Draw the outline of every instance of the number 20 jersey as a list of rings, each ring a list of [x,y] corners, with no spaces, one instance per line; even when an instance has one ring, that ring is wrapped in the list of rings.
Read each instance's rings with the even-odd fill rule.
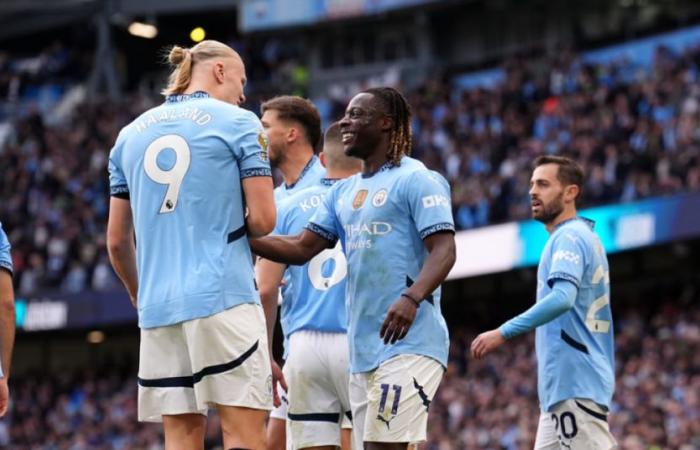
[[[280,321],[286,339],[298,330],[312,330],[326,332],[346,332],[347,322],[345,307],[345,298],[347,263],[340,242],[334,248],[324,250],[305,264],[288,266],[287,271],[289,275],[287,283],[282,290],[283,298]],[[294,193],[279,201],[277,223],[274,234],[285,235],[295,235],[303,231],[309,220],[321,204],[326,193],[337,180],[321,179],[313,186]]]
[[[614,388],[614,342],[612,316],[610,305],[609,270],[605,251],[598,237],[592,230],[593,223],[584,218],[576,218],[560,223],[551,235],[543,251],[538,269],[537,301],[549,294],[554,281],[560,279],[573,283],[578,289],[573,308],[550,322],[536,328],[536,348],[538,364],[538,391],[542,409],[549,412],[560,401],[576,398],[586,398],[609,408]]]
[[[111,196],[129,198],[135,225],[139,282],[138,299],[139,327],[149,328],[169,325],[192,319],[209,316],[242,303],[259,303],[259,296],[255,287],[251,253],[245,234],[244,203],[241,180],[247,177],[271,175],[267,152],[267,139],[259,120],[253,113],[209,97],[205,92],[189,95],[169,96],[165,103],[144,113],[121,131],[110,154],[109,167]]]

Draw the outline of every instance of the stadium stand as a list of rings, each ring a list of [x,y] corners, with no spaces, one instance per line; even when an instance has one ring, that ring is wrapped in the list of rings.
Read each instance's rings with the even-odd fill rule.
[[[432,168],[444,174],[452,184],[454,217],[459,230],[529,217],[529,165],[536,154],[557,153],[573,156],[582,163],[588,176],[584,190],[583,206],[630,201],[678,192],[700,190],[700,90],[697,83],[700,47],[693,47],[678,55],[660,47],[650,68],[641,68],[630,63],[588,64],[571,51],[533,61],[513,59],[504,64],[506,78],[497,87],[461,90],[447,81],[430,80],[408,93],[414,112],[414,154]],[[107,202],[106,159],[118,130],[134,116],[158,102],[158,97],[134,94],[117,102],[93,101],[81,103],[65,123],[49,125],[39,112],[16,120],[2,153],[8,163],[0,167],[0,214],[13,242],[19,293],[26,296],[46,288],[76,292],[88,287],[99,290],[114,287],[103,249]],[[331,113],[338,118],[344,105]]]

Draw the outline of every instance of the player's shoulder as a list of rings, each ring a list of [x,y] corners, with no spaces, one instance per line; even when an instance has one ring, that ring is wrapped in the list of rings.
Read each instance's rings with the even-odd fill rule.
[[[576,217],[576,218],[568,220],[556,228],[556,229],[552,235],[552,242],[559,244],[568,244],[582,248],[588,247],[595,241],[594,222],[586,218],[580,217]]]
[[[407,188],[415,188],[427,184],[435,183],[440,185],[443,187],[449,187],[447,180],[439,173],[426,167],[421,161],[410,157],[404,156],[399,167],[399,178]]]

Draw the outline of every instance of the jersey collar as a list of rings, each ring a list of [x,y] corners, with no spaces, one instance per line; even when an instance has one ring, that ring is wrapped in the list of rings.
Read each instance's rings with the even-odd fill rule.
[[[308,161],[306,165],[302,170],[299,176],[295,182],[290,184],[285,184],[286,189],[293,189],[302,179],[314,164],[318,158],[317,157],[316,155],[313,155],[311,159]]]
[[[557,230],[566,224],[578,220],[583,221],[590,229],[594,229],[595,223],[593,220],[580,216],[575,216],[575,217],[565,220],[561,222],[555,226],[553,231]]]
[[[372,177],[378,173],[389,170],[397,165],[390,161],[388,161],[385,163],[378,169],[374,172],[365,174],[366,173],[361,174],[362,178],[370,178]]]
[[[322,178],[320,181],[321,184],[325,186],[332,186],[337,182],[341,180],[337,178],[336,178]]]
[[[179,94],[169,95],[165,98],[167,103],[177,103],[194,99],[209,98],[209,94],[203,91],[197,91],[190,94]]]

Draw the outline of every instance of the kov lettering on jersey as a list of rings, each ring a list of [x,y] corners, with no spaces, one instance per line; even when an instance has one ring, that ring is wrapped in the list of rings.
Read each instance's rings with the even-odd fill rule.
[[[312,209],[316,209],[322,202],[326,194],[319,194],[317,195],[313,195],[309,197],[302,200],[298,205],[301,209],[304,212],[308,211]]]

